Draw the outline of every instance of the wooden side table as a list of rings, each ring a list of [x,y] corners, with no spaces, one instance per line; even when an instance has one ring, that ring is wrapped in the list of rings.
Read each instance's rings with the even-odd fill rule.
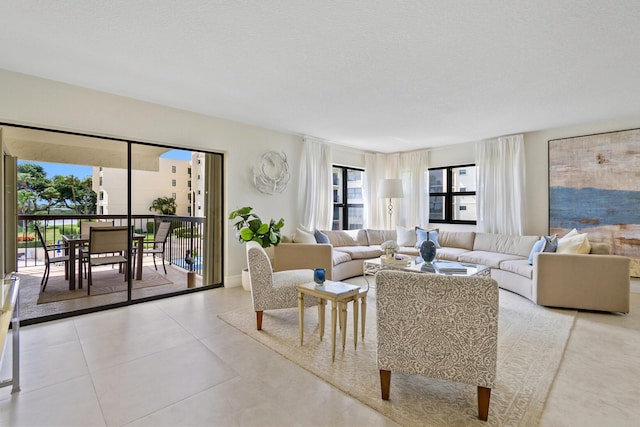
[[[346,337],[346,322],[347,302],[354,301],[354,336],[357,336],[358,310],[358,306],[357,302],[360,289],[358,286],[348,284],[340,282],[329,281],[325,281],[323,285],[319,286],[314,282],[298,285],[299,332],[300,336],[300,345],[303,346],[304,322],[304,295],[309,295],[317,297],[319,301],[320,340],[324,333],[324,318],[325,311],[324,307],[328,299],[332,304],[331,310],[332,332],[332,362],[335,361],[335,351],[337,308],[340,307],[340,323],[342,339],[342,347],[344,352]],[[357,338],[353,338],[357,346]]]

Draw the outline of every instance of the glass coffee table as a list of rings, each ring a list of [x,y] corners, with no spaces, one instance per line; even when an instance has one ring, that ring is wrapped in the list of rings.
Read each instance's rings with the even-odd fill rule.
[[[490,268],[484,265],[442,260],[435,260],[431,263],[422,262],[421,258],[407,257],[405,262],[386,262],[380,258],[371,259],[364,262],[363,275],[366,281],[368,275],[372,276],[381,270],[388,269],[412,272],[438,274],[460,276],[471,276],[490,277]]]

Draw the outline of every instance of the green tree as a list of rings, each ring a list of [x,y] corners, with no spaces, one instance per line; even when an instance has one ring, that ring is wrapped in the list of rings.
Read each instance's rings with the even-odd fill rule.
[[[168,197],[160,197],[153,200],[152,204],[149,208],[150,211],[154,211],[161,214],[166,215],[175,215],[177,208],[177,206],[174,198]]]
[[[60,206],[64,206],[78,214],[84,214],[95,213],[96,207],[97,194],[92,189],[92,177],[87,177],[82,180],[73,175],[63,176],[57,175],[53,177],[53,186],[59,193],[56,204]]]
[[[58,192],[54,186],[50,186],[45,188],[41,193],[40,191],[40,197],[48,202],[47,203],[46,209],[49,215],[51,207],[55,205],[57,200],[60,196],[59,192]]]
[[[37,194],[50,185],[50,181],[46,178],[46,172],[41,165],[25,163],[18,165],[18,190],[23,190],[30,191]]]

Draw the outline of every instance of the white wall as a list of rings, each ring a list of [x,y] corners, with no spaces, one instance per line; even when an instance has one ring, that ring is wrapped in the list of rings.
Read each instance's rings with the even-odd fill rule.
[[[301,137],[175,109],[7,71],[0,69],[0,121],[12,123],[155,143],[184,148],[225,153],[225,205],[228,212],[238,207],[249,205],[264,219],[284,217],[289,230],[293,231],[299,222],[296,210]],[[274,195],[267,195],[257,192],[251,181],[251,171],[264,151],[279,150],[285,152],[289,160],[291,179],[285,193]],[[225,276],[238,276],[224,282],[238,286],[241,269],[246,265],[244,246],[236,242],[232,233],[231,224],[227,222],[227,246],[225,254]]]

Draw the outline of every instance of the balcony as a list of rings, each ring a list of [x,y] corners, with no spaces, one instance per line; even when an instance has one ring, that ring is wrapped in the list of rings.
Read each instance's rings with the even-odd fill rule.
[[[18,250],[17,273],[21,281],[21,316],[23,320],[46,319],[70,312],[80,312],[98,307],[129,302],[127,285],[122,276],[108,271],[101,273],[99,269],[94,272],[94,284],[91,297],[87,295],[86,278],[78,278],[84,281],[84,287],[71,290],[65,277],[64,263],[52,265],[48,283],[45,292],[41,292],[40,285],[45,269],[45,255],[34,229],[34,225],[38,225],[48,246],[59,246],[62,254],[64,242],[63,235],[79,235],[80,223],[86,221],[112,221],[115,226],[128,224],[126,215],[18,215]],[[173,225],[165,246],[166,276],[164,272],[161,259],[156,259],[157,272],[155,268],[152,255],[143,255],[142,260],[142,280],[132,278],[131,301],[150,299],[183,292],[188,289],[188,274],[190,270],[195,279],[194,289],[202,287],[203,218],[162,215],[132,215],[132,224],[135,233],[145,236],[145,240],[152,240],[157,223],[168,220]],[[101,274],[112,279],[119,276],[118,282],[111,284],[96,292],[96,276]],[[184,260],[188,249],[193,256],[193,264],[189,265]],[[77,267],[75,278],[80,274]],[[113,268],[106,265],[103,270]]]

